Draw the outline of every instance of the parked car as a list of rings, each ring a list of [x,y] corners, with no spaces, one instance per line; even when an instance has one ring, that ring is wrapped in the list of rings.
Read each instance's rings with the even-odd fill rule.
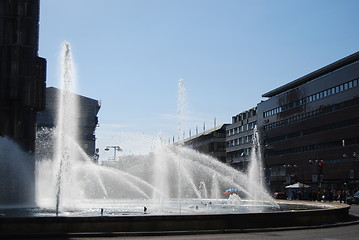
[[[274,199],[285,199],[286,201],[287,198],[286,193],[282,192],[275,192],[274,195]]]
[[[348,196],[347,199],[347,203],[350,204],[359,204],[359,191],[357,191],[357,192],[352,195],[353,196]]]

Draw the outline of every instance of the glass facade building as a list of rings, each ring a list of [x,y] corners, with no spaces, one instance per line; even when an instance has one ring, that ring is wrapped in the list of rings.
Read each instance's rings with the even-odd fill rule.
[[[264,156],[267,177],[270,181],[270,186],[273,191],[283,191],[284,186],[299,181],[311,185],[314,189],[318,188],[330,190],[336,189],[341,191],[345,187],[355,191],[359,186],[359,130],[359,52],[353,54],[263,95],[268,98],[257,105],[258,121],[258,127],[263,138]],[[324,164],[319,167],[318,162]]]

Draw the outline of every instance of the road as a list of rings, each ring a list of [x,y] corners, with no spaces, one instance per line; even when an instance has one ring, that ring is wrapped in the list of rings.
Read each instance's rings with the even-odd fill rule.
[[[250,240],[279,240],[283,239],[298,240],[304,239],[317,240],[355,240],[359,239],[359,222],[355,224],[343,225],[332,227],[326,227],[309,229],[293,230],[287,230],[264,232],[233,233],[219,234],[208,234],[186,235],[162,236],[118,236],[88,237],[83,237],[79,238],[75,237],[63,238],[52,238],[50,239],[65,240],[102,240],[106,239],[117,240],[218,240],[235,240],[239,239]],[[359,219],[359,205],[351,205],[350,214],[357,216],[357,222]],[[40,239],[48,239],[43,237]]]

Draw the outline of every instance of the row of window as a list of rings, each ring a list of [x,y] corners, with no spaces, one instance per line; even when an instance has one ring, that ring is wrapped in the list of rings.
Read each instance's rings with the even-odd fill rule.
[[[282,165],[279,165],[275,166],[271,166],[270,171],[270,176],[285,176],[286,172],[285,167]]]
[[[359,144],[359,138],[353,138],[351,139],[340,140],[329,142],[321,143],[317,144],[307,145],[299,147],[274,151],[270,151],[266,153],[265,152],[265,157],[268,158],[276,156],[292,154],[306,152],[311,151],[315,151],[328,149],[335,148],[343,146],[343,144],[348,145]]]
[[[295,132],[289,134],[277,136],[272,138],[269,138],[264,141],[267,143],[271,143],[279,141],[286,140],[296,137],[301,136],[327,131],[350,126],[359,125],[359,118],[355,118],[348,120],[344,121],[326,125],[319,127],[304,130]]]
[[[232,123],[235,123],[246,119],[251,117],[256,116],[257,112],[256,114],[256,108],[254,108],[249,110],[245,112],[244,112],[232,117]]]
[[[251,122],[247,124],[245,124],[235,128],[227,130],[227,136],[230,136],[240,133],[250,130],[253,130],[255,127],[257,123],[256,121],[252,122]]]
[[[355,79],[350,81],[331,88],[325,90],[306,97],[298,100],[294,102],[284,105],[278,107],[270,110],[263,113],[263,117],[268,117],[279,113],[308,103],[311,102],[333,95],[346,90],[350,89],[359,85],[359,79]]]
[[[247,135],[249,136],[245,136],[237,139],[227,141],[227,147],[232,147],[248,143],[251,143],[253,140],[253,135]]]
[[[272,129],[295,122],[303,120],[325,114],[342,109],[348,107],[353,106],[359,104],[359,99],[357,98],[352,100],[351,100],[320,109],[302,114],[286,119],[269,124],[268,124],[264,126],[264,130],[268,130]]]

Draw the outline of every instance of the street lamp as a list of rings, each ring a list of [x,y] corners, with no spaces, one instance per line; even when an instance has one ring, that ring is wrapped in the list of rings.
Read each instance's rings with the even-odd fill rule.
[[[118,146],[106,146],[105,151],[109,151],[111,147],[112,148],[114,149],[114,162],[116,159],[116,151],[120,151],[119,152],[123,150]]]

